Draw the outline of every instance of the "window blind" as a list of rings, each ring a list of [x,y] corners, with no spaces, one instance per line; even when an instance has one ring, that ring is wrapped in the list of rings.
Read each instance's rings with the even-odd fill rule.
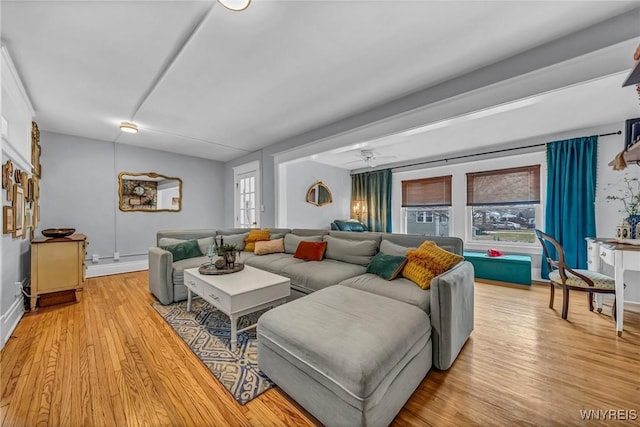
[[[488,171],[467,174],[467,206],[500,205],[535,204],[540,203],[540,165],[532,165],[530,166]]]
[[[424,207],[447,206],[451,206],[451,186],[452,175],[445,176],[402,181],[402,207]]]

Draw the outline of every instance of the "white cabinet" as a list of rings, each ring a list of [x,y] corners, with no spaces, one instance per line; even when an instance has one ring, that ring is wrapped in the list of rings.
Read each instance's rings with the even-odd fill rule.
[[[1,52],[1,65],[2,107],[0,113],[1,134],[3,151],[12,159],[15,166],[27,172],[31,172],[31,129],[34,112],[12,60],[6,47],[2,45]]]

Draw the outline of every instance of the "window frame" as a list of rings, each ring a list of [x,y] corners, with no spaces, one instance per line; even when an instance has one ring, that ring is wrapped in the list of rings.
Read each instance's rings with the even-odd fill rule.
[[[494,241],[477,239],[473,232],[474,225],[474,210],[479,208],[484,209],[492,207],[497,210],[533,208],[536,227],[542,227],[543,185],[543,165],[539,163],[532,164],[509,168],[492,169],[466,173],[466,212],[467,224],[465,232],[465,240],[472,246],[478,245],[493,246],[496,244]],[[534,176],[538,180],[529,183],[526,193],[528,197],[524,197],[512,202],[506,201],[497,194],[495,203],[481,203],[472,197],[475,195],[471,186],[477,177],[506,176],[510,174],[518,174],[523,172],[529,173]],[[535,238],[532,242],[519,242],[499,240],[499,246],[514,247],[514,246],[527,247],[534,247],[539,245]]]

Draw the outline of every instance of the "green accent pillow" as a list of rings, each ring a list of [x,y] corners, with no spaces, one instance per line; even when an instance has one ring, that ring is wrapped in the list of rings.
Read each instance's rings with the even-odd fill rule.
[[[366,272],[375,274],[387,280],[394,280],[401,272],[407,261],[407,257],[403,256],[389,255],[381,252],[373,257],[367,268]]]
[[[199,257],[204,255],[201,250],[198,244],[198,240],[190,240],[180,243],[166,246],[162,248],[172,253],[174,262],[190,258]]]

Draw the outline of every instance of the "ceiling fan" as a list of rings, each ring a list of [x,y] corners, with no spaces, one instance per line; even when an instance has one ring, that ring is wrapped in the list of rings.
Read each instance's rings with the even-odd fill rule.
[[[376,155],[373,150],[361,150],[359,154],[355,156],[360,157],[359,160],[348,162],[343,165],[355,164],[354,163],[364,162],[365,165],[369,167],[375,167],[378,163],[374,160],[378,160],[395,158],[397,157],[393,155],[381,156]]]

